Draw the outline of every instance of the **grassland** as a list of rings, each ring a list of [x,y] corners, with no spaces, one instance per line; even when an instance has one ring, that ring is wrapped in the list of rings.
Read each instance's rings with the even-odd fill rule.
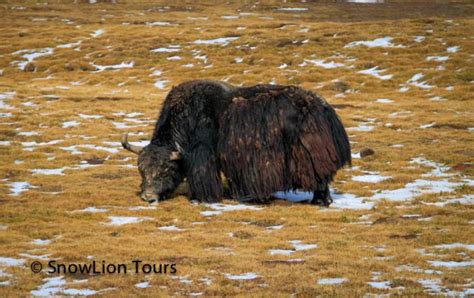
[[[268,4],[250,2],[229,4],[48,4],[0,4],[0,228],[0,296],[27,296],[40,293],[53,295],[84,293],[107,296],[154,295],[236,295],[361,296],[368,294],[473,296],[474,229],[473,188],[474,25],[472,4],[431,5]],[[147,205],[138,199],[139,180],[135,157],[120,148],[119,138],[123,132],[131,133],[130,140],[147,142],[165,96],[172,86],[195,77],[224,80],[234,84],[276,83],[298,85],[318,92],[336,107],[350,135],[354,154],[354,168],[340,171],[333,186],[337,191],[335,206],[328,209],[279,201],[272,204],[207,216],[211,206],[190,204],[184,195],[156,205]],[[32,274],[29,264],[40,257],[40,261],[55,259],[67,264],[92,262],[127,263],[136,258],[151,263],[177,263],[176,275],[110,274],[93,276]],[[110,225],[111,217],[135,219],[141,222],[116,226]],[[361,160],[358,155],[360,149],[369,147],[376,153]],[[343,278],[340,284],[323,284],[326,278]],[[248,279],[236,280],[229,276],[248,273]],[[148,281],[146,289],[135,286]]]

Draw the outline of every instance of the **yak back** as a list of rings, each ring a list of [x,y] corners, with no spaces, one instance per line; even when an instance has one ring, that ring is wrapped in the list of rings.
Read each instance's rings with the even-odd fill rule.
[[[212,140],[215,136],[219,117],[231,102],[237,88],[224,82],[208,80],[192,80],[180,84],[172,88],[165,100],[152,136],[151,142],[162,145],[167,144],[173,147],[178,144],[187,151],[192,149],[196,142],[204,141],[215,144],[216,140]],[[213,134],[210,136],[206,134]]]
[[[225,176],[229,179],[232,195],[236,197],[251,196],[259,198],[267,198],[276,191],[284,191],[300,189],[313,191],[317,185],[331,182],[337,170],[346,164],[351,164],[350,146],[346,132],[334,109],[323,99],[311,92],[292,86],[257,85],[253,87],[242,88],[221,118],[219,131],[218,150],[220,164]]]

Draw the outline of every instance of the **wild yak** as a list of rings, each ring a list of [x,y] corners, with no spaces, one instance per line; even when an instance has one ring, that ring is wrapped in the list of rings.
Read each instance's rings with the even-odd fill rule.
[[[258,202],[268,202],[274,192],[300,190],[313,192],[312,204],[327,206],[332,202],[329,192],[329,184],[339,168],[351,164],[350,144],[345,129],[334,109],[322,98],[314,93],[295,86],[259,85],[244,87],[233,86],[224,82],[205,80],[193,80],[174,86],[166,98],[149,145],[142,148],[129,144],[126,133],[121,140],[125,149],[138,154],[138,167],[142,178],[141,189],[141,198],[148,202],[166,199],[186,177],[189,187],[189,199],[207,202],[220,201],[223,195],[221,172],[228,182],[229,194],[231,198],[244,201],[252,199]]]

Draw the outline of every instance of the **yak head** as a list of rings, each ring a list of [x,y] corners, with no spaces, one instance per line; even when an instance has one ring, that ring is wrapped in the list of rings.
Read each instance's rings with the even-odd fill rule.
[[[150,144],[142,148],[141,147],[130,144],[127,139],[127,134],[124,134],[122,138],[122,146],[126,149],[138,155],[138,168],[142,179],[140,196],[144,201],[151,202],[163,200],[167,198],[177,187],[183,178],[179,168],[179,161],[183,155],[178,151],[174,151],[168,146],[162,146],[155,144]]]

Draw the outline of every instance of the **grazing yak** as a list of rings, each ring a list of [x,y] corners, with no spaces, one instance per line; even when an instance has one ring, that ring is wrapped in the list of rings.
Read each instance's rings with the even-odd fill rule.
[[[240,87],[217,81],[195,80],[183,83],[173,88],[167,96],[149,145],[142,148],[129,144],[126,133],[121,140],[125,149],[138,154],[138,167],[142,177],[141,198],[148,202],[166,199],[186,177],[188,183],[190,199],[206,202],[219,202],[223,195],[221,171],[228,182],[228,193],[235,200],[267,202],[274,192],[300,190],[313,192],[312,204],[327,206],[332,202],[329,192],[329,185],[338,169],[351,162],[350,146],[346,132],[334,109],[323,99],[314,93],[295,86],[263,85]]]

